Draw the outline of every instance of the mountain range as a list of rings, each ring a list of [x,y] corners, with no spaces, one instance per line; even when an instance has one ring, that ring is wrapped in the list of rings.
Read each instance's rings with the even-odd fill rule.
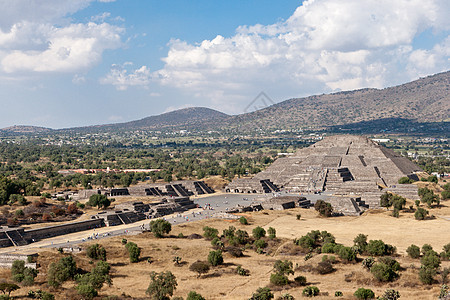
[[[450,123],[450,70],[397,86],[381,89],[366,89],[310,96],[311,97],[289,99],[253,112],[231,116],[215,110],[203,107],[194,107],[182,109],[130,122],[64,129],[61,131],[102,131],[157,130],[163,131],[172,130],[219,130],[231,132],[249,132],[257,130],[290,130],[310,127],[317,128],[359,128],[377,125],[391,124],[394,129],[399,123],[409,127],[413,124],[443,124],[446,131]],[[5,133],[13,133],[48,132],[52,129],[30,126],[12,126],[1,130]],[[385,123],[381,120],[390,120]]]

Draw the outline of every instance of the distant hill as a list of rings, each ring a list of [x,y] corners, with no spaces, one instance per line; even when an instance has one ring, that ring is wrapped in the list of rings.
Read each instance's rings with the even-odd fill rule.
[[[254,112],[231,116],[215,110],[203,107],[194,107],[182,109],[130,122],[55,130],[54,132],[101,132],[143,130],[159,130],[163,131],[182,130],[195,130],[200,131],[221,130],[231,133],[241,133],[262,130],[267,131],[279,129],[283,130],[299,129],[308,127],[319,128],[325,128],[334,132],[344,132],[362,133],[398,130],[400,127],[400,132],[420,130],[424,132],[435,131],[447,135],[450,130],[450,71],[438,74],[393,87],[382,89],[364,89],[290,99]],[[52,129],[30,126],[13,126],[3,130],[3,134],[48,132]]]
[[[359,123],[382,119],[405,119],[420,122],[441,122],[450,121],[450,71],[448,71],[394,87],[382,89],[365,89],[306,97],[287,100],[258,111],[231,117],[226,123],[221,125],[225,128],[234,128],[240,131],[253,130],[258,128],[271,129],[290,129],[308,126],[332,126]]]
[[[201,107],[193,107],[189,108],[186,108],[166,113],[160,115],[147,117],[143,119],[114,125],[117,126],[127,128],[154,129],[183,126],[193,127],[201,127],[210,125],[213,122],[220,122],[230,117],[226,114],[209,108]]]
[[[181,130],[183,129],[190,130],[194,129],[201,130],[209,126],[216,122],[222,123],[221,122],[230,117],[229,115],[206,107],[190,107],[169,112],[154,116],[150,116],[139,120],[122,123],[111,124],[63,129],[61,131],[91,132],[112,131],[147,130]]]
[[[19,125],[15,125],[13,126],[7,127],[0,130],[1,131],[5,133],[15,133],[24,134],[41,133],[53,131],[53,129],[43,127],[33,126]]]

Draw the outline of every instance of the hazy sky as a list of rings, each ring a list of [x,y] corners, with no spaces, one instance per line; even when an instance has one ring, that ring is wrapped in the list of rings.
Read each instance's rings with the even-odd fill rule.
[[[311,0],[307,1],[239,0],[28,0],[0,0],[0,128],[20,124],[58,128],[128,121],[188,106],[205,106],[231,114],[241,113],[262,90],[276,102],[291,98],[368,87],[381,88],[398,84],[450,69],[450,0]]]

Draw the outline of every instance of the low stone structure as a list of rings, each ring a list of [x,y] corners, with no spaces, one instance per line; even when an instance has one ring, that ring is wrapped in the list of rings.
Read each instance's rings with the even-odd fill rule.
[[[27,267],[35,269],[37,268],[37,264],[32,262],[29,262],[29,257],[33,257],[32,258],[37,256],[37,254],[26,255],[20,254],[0,254],[0,267],[7,268],[11,268],[13,264],[13,262],[17,260],[24,261],[25,263],[25,267]]]
[[[276,197],[266,200],[261,203],[263,209],[268,210],[282,210],[289,209],[297,207],[308,208],[311,206],[311,202],[304,197],[296,196],[279,196],[281,197]]]
[[[211,194],[216,192],[203,181],[184,180],[186,181],[176,181],[169,183],[157,183],[149,185],[138,185],[125,188],[101,189],[93,189],[81,190],[76,194],[74,194],[74,199],[76,196],[78,200],[82,199],[86,199],[95,194],[103,194],[109,196],[154,196],[159,197],[163,196],[178,197],[188,197],[194,195]]]
[[[34,229],[25,230],[21,227],[2,227],[0,231],[0,247],[19,246],[23,246],[42,239],[78,232],[105,226],[103,219],[94,219],[92,220],[88,220],[68,223]]]

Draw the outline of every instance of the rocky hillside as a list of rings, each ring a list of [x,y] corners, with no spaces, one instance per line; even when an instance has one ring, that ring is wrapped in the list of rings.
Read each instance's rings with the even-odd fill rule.
[[[250,113],[236,116],[228,119],[225,127],[243,130],[250,130],[263,127],[267,129],[289,129],[310,126],[316,127],[342,125],[382,119],[406,119],[421,122],[439,122],[450,121],[450,72],[445,72],[398,86],[382,89],[365,89],[299,98],[287,100],[264,109]]]

